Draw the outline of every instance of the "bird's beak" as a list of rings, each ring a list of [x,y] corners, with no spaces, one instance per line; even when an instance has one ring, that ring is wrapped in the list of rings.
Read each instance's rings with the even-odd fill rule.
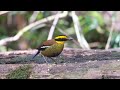
[[[73,40],[73,38],[68,38],[68,40]]]

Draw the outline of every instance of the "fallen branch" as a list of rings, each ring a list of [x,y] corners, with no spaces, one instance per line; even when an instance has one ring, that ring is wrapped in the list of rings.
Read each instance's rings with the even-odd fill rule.
[[[112,38],[112,34],[114,29],[114,24],[112,22],[112,24],[109,35],[106,46],[105,47],[106,50],[110,48],[110,43]]]
[[[32,15],[29,20],[29,23],[33,23],[35,21],[37,17],[40,12],[41,11],[34,11]]]
[[[106,46],[105,47],[106,50],[110,48],[110,43],[112,38],[112,34],[114,29],[115,24],[114,26],[115,22],[114,19],[111,15],[112,19],[111,21],[112,21],[110,32],[109,35]]]
[[[11,11],[0,11],[0,15],[6,14],[7,13]]]
[[[83,32],[82,34],[82,29],[81,29],[79,21],[77,16],[75,12],[76,11],[72,11],[72,17],[74,25],[77,38],[80,45],[83,49],[90,49],[89,45],[84,37]]]
[[[54,24],[54,21],[53,24],[51,24],[49,20],[48,19],[47,25],[52,25],[52,27],[56,28],[54,27],[56,26],[57,30],[64,35],[66,35],[73,39],[72,41],[78,46],[79,46],[79,44],[75,39],[68,35],[69,34],[63,31],[63,30],[58,27],[56,25],[57,23]],[[63,13],[68,13],[68,11],[64,11]],[[57,20],[58,18],[58,14],[56,18]],[[52,36],[48,36],[51,37],[48,39],[51,39]],[[51,33],[48,34],[51,35]],[[53,36],[53,31],[52,34]]]
[[[1,40],[0,41],[0,45],[5,45],[6,43],[18,40],[23,34],[34,27],[46,22],[49,20],[50,21],[54,20],[56,15],[51,15],[53,16],[50,16],[41,20],[35,22],[30,24],[22,29],[21,30],[17,30],[19,31],[15,36],[6,38]],[[61,18],[66,17],[67,13],[65,11],[64,13],[60,13],[59,16]],[[48,19],[48,20],[47,21],[47,19]]]
[[[24,67],[26,66],[30,66],[32,71],[29,78],[34,79],[41,79],[39,78],[48,79],[57,78],[66,79],[64,78],[71,79],[77,79],[75,78],[82,79],[86,78],[93,79],[101,79],[110,78],[108,79],[115,78],[120,78],[120,49],[113,50],[115,51],[109,50],[88,50],[76,49],[72,49],[68,48],[67,50],[66,47],[63,51],[61,56],[62,56],[63,63],[54,64],[50,58],[50,60],[46,59],[49,61],[49,64],[46,64],[43,59],[39,55],[33,60],[31,60],[32,55],[37,51],[35,50],[31,50],[21,51],[23,50],[17,51],[13,51],[0,53],[0,79],[6,78],[6,75],[10,74],[10,73],[15,71],[13,70],[17,70],[20,66]],[[21,70],[20,70],[15,73],[12,74],[15,79],[16,74],[21,77],[18,73],[21,73]],[[56,60],[59,61],[62,59],[56,56]],[[21,75],[26,75],[27,73],[23,74]],[[22,71],[24,70],[23,68]]]
[[[106,50],[84,50],[80,49],[64,48],[64,49],[60,56],[56,57],[54,59],[56,58],[57,62],[58,62],[58,64],[61,59],[64,60],[65,63],[69,63],[82,62],[93,61],[98,60],[96,61],[109,60],[107,61],[112,60],[120,60],[120,49]],[[18,64],[23,63],[34,63],[32,62],[39,63],[46,63],[43,58],[39,56],[39,55],[34,58],[34,60],[32,60],[33,55],[38,51],[36,50],[20,50],[18,51],[1,52],[0,55],[0,64],[4,63],[5,64],[15,64],[20,63]],[[47,58],[47,60],[49,63],[53,63],[51,59]]]
[[[53,39],[52,38],[53,34],[56,26],[59,19],[59,15],[61,12],[62,11],[58,11],[58,13],[57,13],[55,18],[51,27],[48,35],[48,39],[47,40]]]

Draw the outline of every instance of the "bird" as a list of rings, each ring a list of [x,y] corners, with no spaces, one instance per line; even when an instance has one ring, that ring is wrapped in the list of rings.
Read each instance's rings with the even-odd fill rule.
[[[45,58],[46,57],[51,58],[56,64],[57,62],[51,57],[56,57],[57,56],[63,51],[64,47],[64,45],[65,41],[72,40],[74,39],[70,38],[66,35],[59,35],[57,36],[53,39],[45,41],[37,48],[37,52],[36,53],[33,57],[32,59],[34,59],[39,53],[43,56],[46,62],[47,63],[48,63],[46,59]]]

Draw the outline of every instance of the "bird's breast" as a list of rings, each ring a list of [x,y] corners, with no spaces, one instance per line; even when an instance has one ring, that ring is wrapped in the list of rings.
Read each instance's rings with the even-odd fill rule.
[[[45,56],[50,57],[54,57],[59,55],[62,51],[64,47],[64,44],[59,44],[57,43],[47,48],[43,51],[41,51],[41,55],[42,54]]]

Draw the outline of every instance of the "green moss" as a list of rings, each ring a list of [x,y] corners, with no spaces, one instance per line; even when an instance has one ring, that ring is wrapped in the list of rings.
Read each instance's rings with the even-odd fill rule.
[[[31,66],[30,65],[24,66],[26,65],[22,66],[21,66],[15,70],[10,72],[6,77],[8,79],[28,79],[30,75],[31,71]]]

